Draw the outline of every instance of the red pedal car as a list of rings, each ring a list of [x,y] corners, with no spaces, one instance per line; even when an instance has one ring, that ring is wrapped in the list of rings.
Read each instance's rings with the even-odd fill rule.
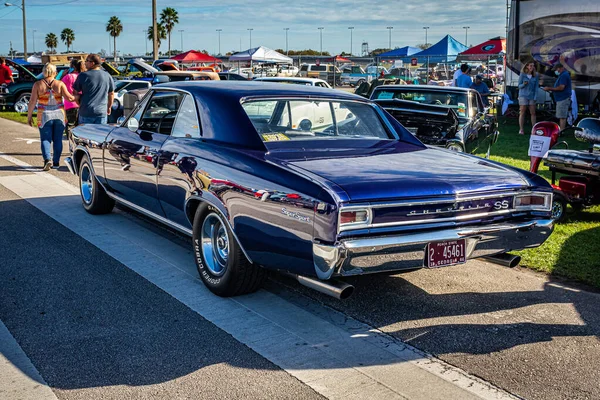
[[[561,132],[559,126],[555,123],[547,121],[537,123],[532,129],[529,153],[530,157],[530,171],[536,173],[542,160],[552,173],[552,184],[554,191],[552,211],[552,217],[558,221],[564,219],[567,202],[577,211],[590,206],[600,204],[600,119],[586,118],[580,121],[576,127],[568,128],[564,131],[573,129],[576,139],[590,143],[590,149],[584,150],[551,149],[566,142],[558,142],[559,136]],[[556,184],[556,173],[565,174],[558,179],[558,184]]]

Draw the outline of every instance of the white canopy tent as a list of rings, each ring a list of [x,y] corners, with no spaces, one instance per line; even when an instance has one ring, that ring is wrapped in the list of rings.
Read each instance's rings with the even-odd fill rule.
[[[254,48],[245,51],[233,54],[229,59],[230,62],[241,62],[245,61],[256,62],[262,62],[284,64],[292,64],[292,58],[286,56],[274,50],[262,46]]]

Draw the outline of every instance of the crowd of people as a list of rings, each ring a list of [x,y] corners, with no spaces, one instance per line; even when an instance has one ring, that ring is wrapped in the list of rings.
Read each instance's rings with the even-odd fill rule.
[[[114,82],[111,76],[105,71],[101,69],[101,58],[96,54],[89,54],[84,61],[74,59],[71,63],[69,73],[60,80],[56,80],[57,70],[55,65],[48,63],[43,67],[43,78],[34,84],[28,107],[28,124],[33,127],[33,111],[37,108],[37,127],[39,128],[44,171],[59,167],[62,150],[62,138],[68,127],[80,124],[107,124],[107,115],[110,115],[114,98]]]

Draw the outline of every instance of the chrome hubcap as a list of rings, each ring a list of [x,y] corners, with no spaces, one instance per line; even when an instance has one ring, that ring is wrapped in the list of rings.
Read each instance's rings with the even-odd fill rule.
[[[86,163],[81,169],[80,174],[80,189],[83,201],[87,204],[90,204],[92,200],[93,186],[93,177],[89,167]]]
[[[229,249],[229,239],[226,227],[220,217],[215,213],[210,213],[205,219],[202,226],[201,232],[202,254],[207,268],[215,275],[220,276],[226,271]]]
[[[551,214],[553,219],[559,219],[562,215],[564,211],[564,208],[562,203],[558,201],[554,201],[552,206],[552,210]]]

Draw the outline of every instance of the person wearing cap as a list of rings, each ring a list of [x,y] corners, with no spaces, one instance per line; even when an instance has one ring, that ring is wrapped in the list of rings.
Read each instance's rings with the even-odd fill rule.
[[[486,83],[483,82],[483,76],[479,74],[475,77],[475,82],[471,83],[471,88],[475,90],[480,93],[483,102],[486,107],[489,103],[489,101],[487,96],[490,92],[489,88]]]
[[[470,88],[473,82],[469,74],[470,70],[470,67],[466,64],[462,64],[461,67],[461,74],[456,80],[456,87],[469,88]]]
[[[558,77],[553,87],[545,87],[542,89],[548,92],[553,92],[556,103],[556,116],[559,120],[559,125],[561,130],[565,129],[571,101],[572,84],[570,75],[561,63],[557,63],[554,67],[555,73]]]

